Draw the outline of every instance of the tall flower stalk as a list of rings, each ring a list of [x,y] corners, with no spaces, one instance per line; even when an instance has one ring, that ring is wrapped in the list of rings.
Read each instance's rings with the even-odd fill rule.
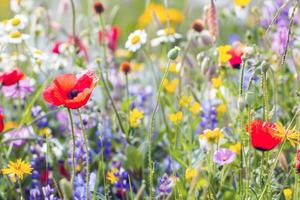
[[[86,194],[86,200],[88,200],[89,192],[88,194],[89,188],[89,173],[90,175],[89,169],[90,171],[89,162],[89,154],[88,141],[87,136],[85,132],[82,118],[81,114],[80,109],[77,109],[78,114],[80,121],[81,130],[84,142],[85,149],[86,153],[86,192],[85,190]]]
[[[71,154],[72,166],[71,181],[71,185],[73,189],[75,174],[75,168],[76,170],[75,161],[75,138],[74,123],[71,111],[72,110],[68,108],[68,114],[70,121],[71,126],[72,142],[72,156]]]

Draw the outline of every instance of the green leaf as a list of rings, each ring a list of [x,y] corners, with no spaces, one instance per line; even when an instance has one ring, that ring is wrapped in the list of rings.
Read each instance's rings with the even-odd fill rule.
[[[126,168],[132,168],[136,170],[140,169],[142,167],[143,159],[142,153],[141,153],[139,149],[133,146],[128,146],[126,150],[126,155],[127,161],[126,159],[125,164]]]

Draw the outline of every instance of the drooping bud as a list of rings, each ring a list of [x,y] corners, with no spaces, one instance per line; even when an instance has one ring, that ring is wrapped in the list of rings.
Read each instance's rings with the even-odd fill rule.
[[[95,13],[100,15],[101,14],[104,12],[104,8],[103,4],[99,1],[97,1],[94,3],[94,7],[93,5]]]
[[[131,70],[131,64],[128,62],[126,61],[122,63],[121,62],[120,69],[124,74],[128,74]]]
[[[193,30],[200,33],[201,32],[204,30],[204,22],[200,19],[196,19],[198,20],[194,20],[191,26]]]

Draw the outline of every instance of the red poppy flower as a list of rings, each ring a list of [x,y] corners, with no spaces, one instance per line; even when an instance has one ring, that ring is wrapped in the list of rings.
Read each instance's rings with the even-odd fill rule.
[[[4,117],[2,113],[0,113],[0,134],[4,129]]]
[[[115,51],[117,48],[118,41],[120,34],[120,29],[116,26],[112,26],[110,30],[106,31],[105,30],[105,34],[103,34],[103,31],[99,31],[98,34],[98,38],[100,43],[101,43],[105,40],[107,41],[107,45],[110,50]]]
[[[95,86],[97,81],[95,72],[88,71],[88,72],[78,77],[74,74],[66,74],[57,76],[51,85],[44,90],[43,95],[44,99],[49,103],[56,106],[60,106],[62,105],[68,108],[75,109],[79,108],[85,105],[88,101]]]
[[[11,69],[10,71],[4,72],[0,72],[0,81],[1,85],[5,86],[9,86],[13,85],[18,82],[24,77],[24,73],[22,72],[16,67],[16,68]]]
[[[296,167],[297,173],[300,173],[300,149],[297,150],[296,161]]]
[[[251,123],[250,127],[247,127],[247,131],[250,133],[251,139],[251,143],[254,148],[258,150],[264,151],[268,151],[274,149],[282,140],[282,138],[277,137],[273,135],[274,129],[275,129],[275,125],[273,123],[265,122],[264,122],[260,120],[255,120]]]
[[[229,54],[231,55],[231,59],[229,60],[229,64],[230,64],[232,68],[237,69],[239,69],[241,64],[242,64],[242,58],[243,54],[242,50],[241,50],[238,48],[233,48],[229,50],[228,53]]]
[[[40,173],[40,180],[42,184],[42,185],[46,185],[49,179],[50,171],[48,170],[42,170]]]

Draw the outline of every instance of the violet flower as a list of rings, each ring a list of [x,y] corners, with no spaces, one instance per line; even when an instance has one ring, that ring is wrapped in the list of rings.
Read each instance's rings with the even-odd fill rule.
[[[219,149],[218,151],[214,153],[213,160],[216,163],[220,165],[228,164],[234,161],[236,157],[236,154],[232,151],[228,149],[224,148],[223,149]]]
[[[12,97],[16,98],[17,97],[23,99],[27,96],[25,95],[32,93],[34,89],[29,79],[23,79],[25,80],[21,80],[16,84],[9,86],[3,86],[2,89],[3,93],[5,97]]]

